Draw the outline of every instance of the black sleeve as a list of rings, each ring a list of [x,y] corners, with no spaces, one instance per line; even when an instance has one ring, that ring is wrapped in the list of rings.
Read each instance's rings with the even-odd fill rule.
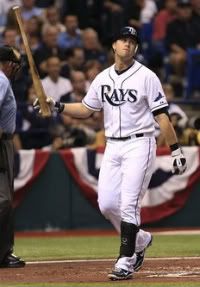
[[[163,108],[153,111],[153,115],[154,117],[160,114],[165,113],[168,117],[170,120],[170,116],[168,112],[168,107],[163,107]]]

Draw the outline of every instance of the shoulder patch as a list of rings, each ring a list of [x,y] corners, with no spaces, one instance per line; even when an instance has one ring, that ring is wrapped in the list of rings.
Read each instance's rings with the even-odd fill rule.
[[[155,100],[154,101],[154,102],[159,101],[162,97],[163,99],[163,95],[159,92],[159,93]]]

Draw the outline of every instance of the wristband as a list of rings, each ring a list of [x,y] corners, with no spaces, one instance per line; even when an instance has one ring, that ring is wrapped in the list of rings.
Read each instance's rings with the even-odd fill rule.
[[[171,152],[172,152],[180,148],[179,144],[178,143],[174,143],[176,144],[170,145]]]
[[[65,105],[66,104],[61,103],[56,101],[55,104],[55,108],[57,108],[58,112],[58,113],[62,113],[64,109]]]

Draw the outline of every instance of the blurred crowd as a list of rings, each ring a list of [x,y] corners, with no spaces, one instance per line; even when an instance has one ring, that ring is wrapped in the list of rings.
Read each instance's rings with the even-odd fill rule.
[[[128,25],[135,27],[139,33],[141,41],[137,59],[155,71],[161,80],[169,102],[169,113],[182,145],[200,145],[200,117],[190,117],[174,102],[174,98],[181,98],[184,91],[184,82],[187,64],[187,52],[190,48],[200,50],[200,0],[194,0],[56,0],[42,1],[32,0],[0,0],[0,44],[16,46],[21,52],[23,56],[23,64],[20,74],[13,84],[13,88],[18,105],[17,120],[17,127],[14,141],[16,149],[22,149],[40,148],[54,150],[70,147],[87,146],[92,147],[105,146],[105,140],[102,121],[103,115],[95,112],[92,117],[85,120],[73,119],[68,116],[54,114],[49,118],[43,118],[37,115],[32,106],[36,96],[31,80],[27,58],[25,54],[23,44],[12,8],[15,4],[20,6],[26,32],[28,36],[34,59],[46,94],[57,101],[68,102],[80,102],[86,93],[92,81],[100,71],[113,63],[113,55],[111,47],[112,36],[123,26]],[[156,125],[156,134],[158,146],[166,146],[165,142]]]

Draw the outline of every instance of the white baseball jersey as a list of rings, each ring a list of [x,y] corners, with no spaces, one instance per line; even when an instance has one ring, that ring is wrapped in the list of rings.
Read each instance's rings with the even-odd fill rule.
[[[152,112],[168,106],[165,95],[160,82],[156,74],[140,63],[135,61],[132,66],[120,74],[117,73],[113,65],[103,71],[95,78],[82,102],[88,108],[97,111],[104,110],[104,121],[105,135],[108,137],[126,137],[137,133],[154,132],[154,122]]]

